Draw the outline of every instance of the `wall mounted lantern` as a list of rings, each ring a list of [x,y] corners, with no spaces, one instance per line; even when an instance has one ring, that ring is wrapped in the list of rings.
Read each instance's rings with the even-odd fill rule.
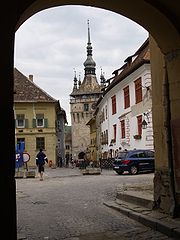
[[[148,124],[150,123],[150,113],[152,112],[151,108],[148,112],[142,114],[146,117],[147,121],[144,119],[142,122],[142,129],[146,129]]]
[[[146,129],[148,124],[145,119],[144,119],[142,123],[142,129]]]

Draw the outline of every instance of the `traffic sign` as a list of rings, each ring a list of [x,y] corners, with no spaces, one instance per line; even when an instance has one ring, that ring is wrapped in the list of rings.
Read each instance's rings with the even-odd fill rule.
[[[29,161],[30,159],[30,155],[27,153],[23,153],[23,162],[25,163]]]

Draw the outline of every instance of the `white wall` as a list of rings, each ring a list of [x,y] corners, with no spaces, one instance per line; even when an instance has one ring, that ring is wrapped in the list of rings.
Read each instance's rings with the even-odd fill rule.
[[[107,105],[108,118],[103,122],[101,124],[101,132],[108,130],[108,145],[102,145],[102,152],[109,151],[110,148],[114,150],[114,151],[120,147],[127,148],[125,149],[144,148],[153,149],[153,142],[152,119],[151,109],[152,107],[152,102],[150,94],[151,89],[147,91],[146,87],[151,86],[151,79],[150,64],[145,64],[125,78],[122,82],[120,82],[109,91],[105,95],[101,101],[98,106],[100,112],[104,110],[105,112],[105,106]],[[137,134],[137,116],[142,114],[142,121],[145,117],[146,122],[148,120],[144,113],[146,113],[149,112],[149,119],[150,123],[148,125],[147,129],[142,129],[142,138],[136,141],[133,136]],[[134,81],[139,78],[140,76],[142,80],[143,101],[135,105],[135,92]],[[123,89],[129,85],[130,97],[130,107],[124,110],[124,93]],[[126,138],[121,140],[121,131],[120,120],[124,119],[126,123],[126,127],[129,121],[129,134],[126,133]],[[112,115],[112,102],[111,97],[116,94],[116,114]],[[115,124],[117,125],[116,142],[113,146],[109,146],[110,142],[114,137],[113,126]]]

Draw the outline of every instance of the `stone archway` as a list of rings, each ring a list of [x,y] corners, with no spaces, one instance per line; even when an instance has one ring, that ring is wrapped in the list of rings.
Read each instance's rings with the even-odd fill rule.
[[[84,159],[85,153],[84,152],[80,152],[78,155],[78,159]]]
[[[168,1],[160,0],[156,1],[144,0],[130,1],[132,0],[112,1],[106,1],[96,0],[92,2],[87,0],[29,0],[25,1],[15,0],[13,2],[9,1],[4,2],[2,10],[4,14],[0,16],[1,21],[1,43],[0,48],[1,52],[0,67],[1,78],[0,85],[1,122],[0,129],[1,137],[3,141],[1,147],[0,171],[1,193],[1,227],[3,231],[8,227],[6,234],[7,239],[17,239],[16,234],[16,186],[14,176],[15,155],[13,101],[13,70],[14,48],[14,40],[15,32],[22,23],[35,13],[44,9],[51,7],[70,4],[79,5],[90,5],[110,10],[125,16],[133,20],[145,28],[151,35],[150,41],[152,66],[153,98],[153,119],[155,141],[156,159],[156,169],[160,177],[154,178],[167,192],[166,199],[160,194],[162,206],[166,211],[170,211],[170,206],[174,206],[171,213],[173,214],[180,202],[180,178],[178,173],[180,170],[180,156],[179,152],[180,146],[180,112],[179,110],[180,96],[179,68],[180,64],[180,38],[179,34],[180,18],[180,11],[178,7],[178,1]],[[164,183],[169,183],[170,188],[166,189]]]

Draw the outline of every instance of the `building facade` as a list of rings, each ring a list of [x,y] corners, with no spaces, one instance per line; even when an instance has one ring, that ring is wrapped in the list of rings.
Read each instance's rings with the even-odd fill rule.
[[[180,216],[180,178],[179,174],[180,170],[180,129],[179,125],[180,113],[179,109],[180,99],[180,83],[179,79],[180,65],[179,49],[180,47],[179,34],[180,12],[178,8],[178,4],[174,4],[174,1],[159,1],[157,5],[150,2],[140,0],[140,2],[123,0],[118,2],[112,1],[101,1],[99,0],[90,2],[86,0],[82,3],[94,7],[98,7],[109,10],[132,19],[150,32],[150,42],[153,96],[153,121],[155,149],[156,167],[154,186],[155,191],[154,195],[155,201],[159,202],[159,209],[162,210],[175,217]],[[23,1],[15,0],[10,2],[8,1],[4,2],[5,6],[3,11],[6,15],[6,19],[1,15],[3,25],[1,38],[2,44],[0,45],[1,51],[0,68],[2,81],[0,81],[0,93],[1,113],[2,111],[0,128],[1,136],[6,141],[2,141],[1,150],[0,168],[2,178],[1,183],[1,229],[7,229],[6,236],[9,240],[17,238],[16,209],[16,185],[14,177],[14,162],[11,160],[14,159],[14,115],[12,110],[13,104],[13,90],[14,80],[13,76],[14,48],[15,33],[20,26],[31,16],[37,13],[41,10],[63,5],[59,0],[49,1],[39,1],[39,4],[34,4],[36,0]],[[161,23],[161,27],[157,28],[157,23]],[[71,5],[71,0],[66,3]],[[8,143],[8,152],[7,149],[7,141]],[[167,15],[168,8],[170,10]]]
[[[71,126],[65,126],[65,158],[68,158],[70,161],[72,157],[72,135]]]
[[[96,167],[98,161],[97,157],[97,153],[96,138],[96,121],[95,117],[92,117],[87,124],[90,128],[90,143],[87,149],[86,156],[86,158],[89,162],[92,161]]]
[[[49,161],[51,160],[53,165],[57,165],[58,158],[58,154],[64,154],[64,142],[63,127],[66,122],[66,115],[64,110],[60,106],[59,101],[53,98],[40,88],[33,82],[33,77],[31,74],[28,78],[15,68],[14,71],[14,107],[15,129],[15,142],[16,146],[24,142],[25,147],[24,152],[26,152],[30,155],[30,159],[28,163],[28,167],[32,167],[36,166],[36,161],[35,163],[36,155],[41,147],[47,156]]]
[[[88,147],[90,143],[90,128],[86,124],[92,117],[95,110],[97,101],[101,95],[101,87],[98,82],[96,76],[95,69],[96,71],[96,64],[92,57],[92,48],[90,38],[90,33],[89,22],[88,25],[88,33],[87,54],[87,58],[84,64],[84,78],[82,82],[77,80],[76,72],[74,78],[74,85],[72,93],[70,95],[70,108],[71,114],[72,136],[72,155],[73,159],[83,159],[86,153]]]
[[[106,86],[102,96],[99,100],[97,104],[96,119],[99,136],[97,136],[97,145],[100,153],[99,154],[101,158],[106,159],[115,157],[120,149],[154,149],[152,122],[152,93],[151,78],[150,61],[149,40],[147,39],[143,44],[133,55],[128,57],[125,61],[125,63],[121,68],[114,71],[114,77],[106,81],[107,86]],[[141,127],[143,122],[143,128]]]

